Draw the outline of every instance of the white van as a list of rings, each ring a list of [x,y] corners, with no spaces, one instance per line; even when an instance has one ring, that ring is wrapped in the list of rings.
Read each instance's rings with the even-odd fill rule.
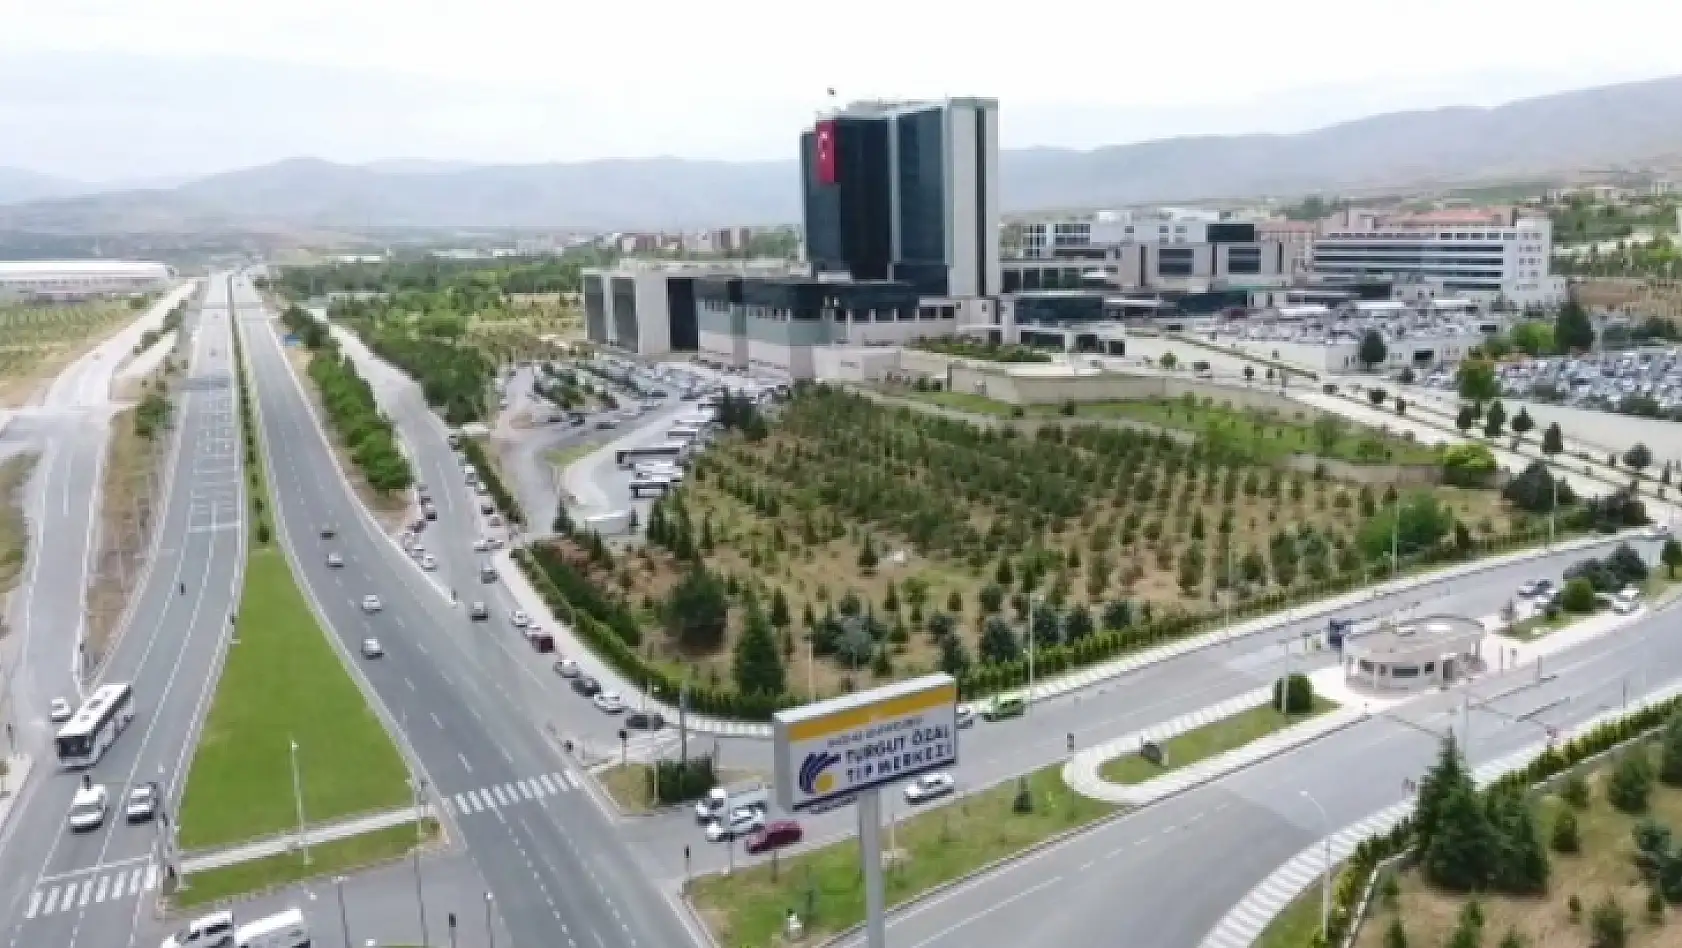
[[[68,817],[69,825],[73,831],[80,832],[98,829],[105,821],[109,804],[108,792],[103,785],[93,784],[78,789],[73,798]]]
[[[231,912],[221,911],[202,917],[191,922],[181,931],[165,939],[161,948],[226,948],[234,943],[235,933],[234,919]]]
[[[310,948],[311,940],[309,929],[301,911],[295,908],[239,926],[236,931],[234,941],[235,948]]]

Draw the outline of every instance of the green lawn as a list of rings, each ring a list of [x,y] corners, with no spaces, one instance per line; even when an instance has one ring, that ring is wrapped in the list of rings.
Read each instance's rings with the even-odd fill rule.
[[[1007,418],[1012,416],[1014,406],[976,393],[946,391],[932,392],[922,392],[912,391],[904,393],[906,397],[924,401],[959,411]]]
[[[191,875],[185,888],[177,889],[170,901],[177,907],[191,907],[317,877],[339,874],[408,854],[417,844],[436,837],[439,828],[435,821],[425,820],[419,829],[412,823],[327,843],[310,848],[310,861],[306,866],[301,852],[293,852]]]
[[[1100,769],[1100,777],[1112,783],[1131,785],[1144,782],[1178,768],[1187,766],[1237,748],[1337,707],[1334,702],[1316,696],[1313,710],[1305,714],[1284,715],[1271,705],[1252,709],[1172,738],[1163,744],[1167,757],[1167,767],[1158,767],[1136,753],[1106,761]]]
[[[893,839],[899,850],[884,878],[888,905],[909,901],[932,888],[1068,830],[1089,824],[1112,812],[1114,806],[1073,793],[1063,784],[1059,764],[1028,776],[1034,810],[1020,815],[1012,808],[1018,785],[1013,780],[942,807],[900,821]],[[808,937],[815,942],[824,934],[839,931],[862,921],[864,899],[856,838],[780,860],[775,879],[769,863],[694,880],[688,893],[718,943],[736,948],[762,948],[778,943],[788,910],[800,911]],[[891,804],[895,812],[904,813],[906,804],[896,798]],[[890,845],[884,833],[883,851]]]
[[[1322,900],[1321,889],[1317,877],[1313,885],[1306,890],[1264,929],[1253,948],[1305,948],[1320,931]]]
[[[239,610],[237,644],[232,644],[192,764],[180,817],[180,846],[189,851],[225,845],[294,829],[297,821],[290,765],[289,741],[296,740],[305,814],[310,822],[325,822],[354,814],[410,804],[407,769],[391,740],[320,629],[295,582],[287,560],[275,547],[251,546]]]

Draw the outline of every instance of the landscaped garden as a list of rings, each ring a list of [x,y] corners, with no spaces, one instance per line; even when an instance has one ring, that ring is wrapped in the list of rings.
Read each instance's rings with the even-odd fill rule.
[[[729,431],[699,458],[684,486],[652,508],[645,545],[614,548],[559,516],[555,528],[567,538],[535,547],[531,557],[542,593],[624,670],[672,695],[684,679],[713,711],[759,716],[776,705],[939,669],[956,674],[970,695],[1018,687],[1026,681],[1025,636],[1031,627],[1041,676],[1213,626],[1230,615],[1276,610],[1288,601],[1345,590],[1389,574],[1392,543],[1408,565],[1469,557],[1546,531],[1492,490],[1443,488],[1398,492],[1285,468],[1241,439],[1182,438],[1071,421],[1025,435],[883,404],[838,389],[808,385],[767,426],[745,405],[720,413]]]

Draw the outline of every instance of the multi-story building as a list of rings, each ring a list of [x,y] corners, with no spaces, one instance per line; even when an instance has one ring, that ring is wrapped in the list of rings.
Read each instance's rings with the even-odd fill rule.
[[[801,137],[806,253],[817,273],[844,273],[859,281],[897,280],[913,285],[921,296],[959,300],[988,299],[1000,293],[999,234],[998,105],[994,99],[962,98],[933,102],[860,102],[825,117]]]
[[[1031,221],[1021,224],[1021,257],[1035,259],[1051,259],[1100,248],[1139,243],[1206,243],[1209,239],[1209,227],[1223,222],[1221,212],[1199,209],[1162,208],[1148,211],[1100,211],[1088,216]]]
[[[627,258],[610,268],[586,268],[581,279],[587,340],[598,345],[609,346],[647,357],[657,357],[673,352],[694,352],[699,350],[699,331],[696,298],[696,281],[713,276],[788,278],[794,272],[785,261],[664,261]]]
[[[1273,283],[1288,277],[1291,264],[1282,241],[1259,239],[1255,222],[1186,220],[1176,223],[1148,223],[1094,220],[1044,223],[1047,242],[1029,256],[1025,239],[1025,256],[1004,261],[1001,285],[1005,293],[1098,286],[1126,289],[1203,290],[1220,283]]]
[[[1545,217],[1525,217],[1516,209],[1439,211],[1412,215],[1346,211],[1323,223],[1312,250],[1312,274],[1322,283],[1333,284],[1378,278],[1427,285],[1442,295],[1491,302],[1502,300],[1517,306],[1556,304],[1565,298],[1565,279],[1550,274],[1551,222]]]

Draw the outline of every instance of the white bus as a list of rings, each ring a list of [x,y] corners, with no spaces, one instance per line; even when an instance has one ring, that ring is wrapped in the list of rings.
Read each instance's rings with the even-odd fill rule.
[[[620,468],[629,469],[633,467],[639,462],[653,460],[662,460],[677,461],[684,453],[685,445],[674,442],[635,448],[619,449],[616,454],[617,463]]]
[[[135,715],[131,684],[115,683],[99,687],[58,733],[56,743],[60,766],[66,769],[80,769],[93,766],[117,737],[132,721]]]

